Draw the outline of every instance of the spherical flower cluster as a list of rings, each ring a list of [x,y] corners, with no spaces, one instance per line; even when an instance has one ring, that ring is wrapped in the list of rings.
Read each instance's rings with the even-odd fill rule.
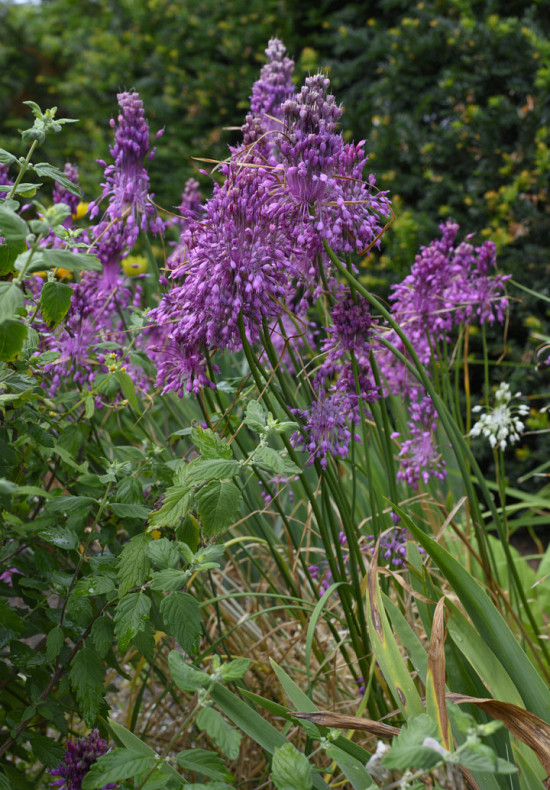
[[[475,437],[482,436],[488,439],[491,446],[494,450],[497,446],[504,451],[508,444],[513,444],[517,442],[525,428],[524,422],[519,418],[529,414],[529,406],[525,404],[511,405],[513,399],[521,396],[520,391],[512,395],[509,384],[502,382],[495,393],[495,406],[481,415],[479,419],[470,432],[470,436]],[[484,407],[478,405],[471,410],[476,413],[480,413]]]
[[[308,463],[312,464],[316,459],[320,461],[321,466],[324,470],[328,464],[328,456],[346,458],[349,454],[349,446],[352,439],[359,441],[359,436],[351,432],[348,425],[349,406],[341,393],[336,391],[328,394],[321,390],[309,410],[302,411],[298,414],[305,423],[304,434],[297,432],[291,438],[292,444],[309,453]]]
[[[79,739],[75,743],[68,741],[67,748],[62,762],[58,768],[48,771],[52,775],[58,777],[52,784],[60,790],[81,790],[83,780],[90,768],[97,759],[108,751],[108,744],[100,738],[98,730],[94,728],[86,738]],[[119,786],[111,783],[103,786],[102,790],[109,790]]]

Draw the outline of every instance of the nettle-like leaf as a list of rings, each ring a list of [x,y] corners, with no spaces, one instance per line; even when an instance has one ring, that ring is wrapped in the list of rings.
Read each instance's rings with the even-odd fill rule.
[[[174,526],[189,513],[192,504],[193,498],[192,492],[188,486],[179,485],[168,488],[166,492],[163,504],[160,509],[151,513],[149,517],[149,522],[148,531],[165,526]]]
[[[102,615],[94,621],[90,633],[91,639],[97,654],[100,658],[104,658],[112,644],[114,631],[114,625],[112,619],[106,615]]]
[[[151,509],[141,504],[111,502],[110,506],[114,514],[121,519],[128,518],[145,520],[148,516]]]
[[[256,401],[248,401],[246,408],[244,422],[245,424],[257,433],[261,434],[265,433],[266,429],[267,413],[261,404]]]
[[[226,756],[231,760],[236,760],[239,754],[242,735],[226,721],[220,713],[211,707],[203,707],[198,714],[196,721],[197,725],[201,730],[205,731],[214,742]]]
[[[41,177],[51,178],[65,188],[69,192],[77,197],[81,197],[81,193],[79,187],[68,179],[64,173],[54,166],[44,162],[36,164],[31,168]]]
[[[8,362],[12,360],[22,351],[27,335],[27,326],[20,321],[12,318],[8,318],[0,323],[0,361]]]
[[[73,290],[68,284],[56,281],[45,282],[40,295],[40,308],[45,322],[52,328],[56,326],[61,322],[68,312],[70,307]]]
[[[202,622],[199,605],[196,599],[188,593],[173,592],[163,599],[160,606],[160,611],[168,634],[174,636],[188,654],[194,654],[198,647],[198,641],[202,631]]]
[[[150,560],[147,552],[147,548],[152,539],[148,534],[140,534],[133,537],[124,547],[119,557],[119,597],[123,597],[129,590],[144,583],[148,577],[150,569]]]
[[[153,580],[150,588],[154,590],[171,591],[180,590],[187,584],[192,572],[189,570],[184,571],[176,569],[169,568],[153,574]]]
[[[206,673],[199,670],[187,663],[184,657],[180,652],[174,650],[170,652],[168,659],[168,665],[172,679],[177,686],[183,690],[193,692],[206,685],[210,682],[210,676]]]
[[[220,674],[224,681],[228,682],[240,679],[244,676],[248,669],[250,664],[250,659],[244,658],[239,658],[222,665],[219,670]]]
[[[156,568],[161,570],[169,568],[177,568],[180,561],[180,554],[176,544],[166,538],[159,538],[159,539],[149,543],[147,547],[148,556]]]
[[[70,682],[76,696],[85,723],[90,727],[94,724],[102,702],[104,693],[104,681],[105,677],[102,663],[95,652],[87,646],[78,651],[71,664],[69,675]]]
[[[7,243],[24,241],[30,233],[30,229],[26,221],[10,208],[3,205],[0,208],[0,234]]]
[[[97,790],[108,784],[112,784],[132,778],[137,779],[141,774],[145,775],[154,768],[156,761],[155,756],[144,756],[140,753],[125,749],[118,748],[98,758],[84,777],[82,784],[82,790]]]
[[[15,262],[18,256],[27,249],[26,245],[24,241],[14,241],[0,244],[0,276],[3,276],[12,272],[15,267]]]
[[[27,275],[42,271],[46,271],[59,268],[74,272],[91,271],[102,271],[102,265],[98,258],[93,255],[82,253],[74,253],[68,250],[47,249],[42,248],[38,251],[31,250],[20,254],[15,261],[14,268],[18,271],[25,271]]]
[[[274,750],[272,764],[271,778],[277,789],[278,790],[309,790],[313,782],[313,774],[311,765],[306,757],[301,753],[289,742],[278,747]]]
[[[138,593],[129,593],[122,598],[117,605],[114,617],[115,625],[115,635],[120,649],[123,653],[127,648],[130,642],[137,632],[143,628],[145,622],[149,616],[151,605],[151,599],[145,594],[140,592]]]
[[[53,662],[60,653],[64,643],[64,633],[62,628],[58,625],[57,625],[48,632],[46,640],[46,653],[48,662]]]
[[[386,768],[404,771],[410,769],[422,769],[429,770],[442,760],[440,752],[422,745],[427,737],[436,738],[438,733],[438,727],[434,720],[425,713],[411,718],[392,742],[390,750],[382,757],[382,763]]]
[[[205,535],[209,537],[219,534],[235,522],[238,516],[242,499],[241,493],[233,482],[222,480],[215,480],[208,483],[196,492],[196,498],[200,517]]]
[[[185,483],[191,485],[196,485],[213,480],[218,480],[232,478],[238,473],[240,466],[238,461],[228,459],[206,458],[199,458],[181,469],[185,479]]]
[[[267,446],[257,448],[253,455],[253,463],[265,470],[274,474],[288,476],[292,476],[302,474],[302,469],[285,456],[281,455],[281,452]]]
[[[7,318],[12,318],[17,315],[17,311],[24,307],[24,298],[21,289],[13,282],[6,282],[2,281],[0,284],[0,316]],[[2,247],[0,248],[1,253]]]
[[[210,779],[224,781],[232,781],[233,777],[228,771],[222,758],[214,753],[204,749],[190,749],[179,752],[176,757],[178,764],[185,770],[198,773]]]
[[[209,428],[205,429],[199,426],[194,426],[191,431],[191,438],[194,444],[200,452],[203,459],[232,459],[232,451],[228,442]]]

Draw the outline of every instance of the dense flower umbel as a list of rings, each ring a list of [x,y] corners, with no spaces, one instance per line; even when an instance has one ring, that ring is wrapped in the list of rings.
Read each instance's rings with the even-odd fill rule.
[[[136,242],[140,229],[163,233],[163,221],[158,216],[148,193],[149,177],[144,165],[147,156],[151,157],[153,152],[149,153],[149,131],[142,102],[138,93],[124,93],[116,95],[121,109],[116,122],[111,119],[111,126],[115,132],[115,144],[109,149],[115,163],[105,167],[102,197],[90,205],[90,217],[94,218],[99,212],[99,202],[108,198],[108,206],[102,221],[92,230],[98,255],[104,265],[104,276],[111,282],[118,272],[118,266],[124,253],[129,252]]]
[[[433,477],[442,480],[446,475],[445,462],[442,460],[437,441],[437,415],[433,403],[427,395],[410,404],[409,410],[410,414],[409,425],[410,438],[403,441],[399,455],[401,467],[397,474],[397,478],[403,480],[416,489],[421,478],[426,485]],[[397,438],[400,434],[394,434],[391,438]]]
[[[513,399],[522,396],[519,392],[512,396],[509,384],[502,382],[495,393],[495,407],[482,414],[470,432],[470,436],[474,437],[483,436],[488,439],[490,444],[493,449],[498,446],[501,450],[505,450],[508,444],[512,444],[518,441],[525,428],[524,423],[520,418],[529,414],[529,408],[528,404],[510,405]],[[476,413],[481,412],[483,407],[479,404],[471,410]]]
[[[294,94],[294,87],[291,80],[294,68],[294,62],[286,56],[286,49],[280,40],[274,38],[269,41],[266,51],[267,63],[261,68],[260,77],[253,85],[250,103],[252,114],[261,117],[266,130],[282,128],[273,118],[279,118],[281,105]]]
[[[81,790],[83,779],[97,759],[108,751],[108,744],[100,738],[98,730],[94,728],[86,738],[79,739],[74,743],[69,741],[61,766],[48,772],[52,775],[58,777],[52,784],[60,790]],[[102,790],[108,790],[119,786],[115,784],[108,784],[103,786]]]

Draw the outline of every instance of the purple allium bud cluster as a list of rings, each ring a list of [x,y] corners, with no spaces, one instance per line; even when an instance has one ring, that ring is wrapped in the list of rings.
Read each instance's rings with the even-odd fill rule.
[[[90,768],[97,759],[108,751],[108,744],[101,739],[98,730],[94,728],[88,736],[80,739],[75,742],[68,741],[66,751],[62,762],[58,768],[48,771],[53,776],[58,777],[52,784],[60,790],[81,790],[83,780]],[[100,790],[108,790],[119,787],[115,784],[107,784]]]
[[[431,398],[424,396],[418,401],[413,401],[409,408],[409,428],[410,438],[403,442],[398,456],[400,460],[401,467],[397,474],[397,478],[403,480],[416,489],[421,478],[426,485],[433,477],[442,480],[446,475],[445,463],[442,459],[437,440],[437,415]],[[391,437],[397,439],[400,435],[396,433]]]
[[[292,82],[292,78],[294,67],[294,62],[286,56],[286,50],[282,42],[277,39],[271,39],[266,50],[267,63],[262,67],[259,78],[253,85],[250,102],[252,115],[257,116],[262,120],[267,130],[278,127],[272,118],[279,118],[281,105],[294,94],[294,88]]]
[[[52,195],[53,203],[65,203],[70,209],[72,215],[76,214],[77,208],[81,198],[75,195],[60,184],[55,183]],[[73,184],[78,185],[79,177],[77,168],[68,161],[64,167],[64,174]],[[68,227],[71,222],[71,218],[67,218],[66,222]]]

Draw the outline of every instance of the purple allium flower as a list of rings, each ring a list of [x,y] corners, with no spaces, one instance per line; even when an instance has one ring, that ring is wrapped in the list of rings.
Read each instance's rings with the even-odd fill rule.
[[[347,423],[349,409],[341,393],[337,392],[329,393],[321,390],[310,409],[300,413],[301,418],[306,422],[305,431],[306,437],[301,433],[295,433],[291,438],[292,444],[309,453],[308,463],[312,464],[315,459],[319,459],[322,469],[326,468],[329,456],[347,457],[349,453],[349,445],[352,438],[359,442],[359,437],[351,433]]]
[[[9,165],[0,164],[0,184],[4,186],[12,186],[14,182],[8,175],[9,171]],[[0,199],[5,199],[8,193],[6,192],[0,192]]]
[[[381,534],[379,542],[379,560],[384,560],[390,568],[398,568],[403,566],[406,559],[406,553],[407,531],[403,528],[394,527]],[[363,550],[372,555],[375,549],[375,539],[373,535],[369,535],[366,539],[372,542]],[[423,549],[419,549],[420,553],[425,553]]]
[[[112,118],[111,125],[115,132],[115,144],[109,149],[115,161],[105,168],[102,197],[90,205],[90,217],[94,218],[99,212],[99,202],[107,198],[109,203],[103,219],[92,231],[98,255],[104,266],[104,275],[110,282],[115,278],[122,255],[129,252],[136,242],[140,229],[162,234],[164,227],[148,194],[149,178],[144,163],[149,151],[149,132],[142,101],[136,92],[117,94],[120,110],[116,123]]]
[[[262,120],[266,130],[275,129],[281,129],[281,125],[274,122],[272,118],[280,118],[281,114],[280,110],[283,103],[293,95],[294,89],[292,82],[292,78],[294,67],[294,62],[286,56],[286,48],[279,39],[271,38],[266,49],[267,63],[261,68],[260,77],[253,85],[251,99],[251,112]]]
[[[179,216],[171,218],[166,224],[175,226],[179,229],[180,237],[173,251],[167,260],[167,267],[172,270],[180,267],[184,262],[187,250],[183,233],[189,225],[191,221],[197,220],[200,214],[202,199],[199,182],[192,178],[189,178],[186,183],[181,196],[181,201],[178,207]]]
[[[291,247],[285,222],[273,223],[267,210],[273,178],[248,165],[250,160],[244,155],[231,161],[224,170],[226,178],[222,186],[215,186],[212,197],[206,203],[201,219],[190,223],[181,240],[187,250],[185,260],[171,275],[175,278],[180,277],[184,281],[164,297],[150,316],[158,325],[165,326],[177,349],[170,345],[170,360],[161,359],[164,351],[155,347],[151,349],[158,365],[165,367],[158,380],[164,391],[171,390],[180,391],[184,379],[188,391],[204,385],[206,377],[204,365],[197,365],[198,359],[211,349],[235,351],[241,348],[240,325],[242,321],[248,342],[252,344],[257,341],[263,320],[270,321],[281,312],[281,301],[286,294],[287,280],[293,269]]]
[[[70,741],[67,744],[67,748],[62,762],[58,768],[49,770],[49,774],[58,777],[52,784],[60,790],[81,790],[83,779],[97,759],[108,751],[108,744],[100,738],[98,730],[94,728],[87,737],[81,738],[74,743]],[[102,790],[108,790],[119,786],[111,783],[103,786]]]
[[[437,414],[430,397],[426,395],[419,400],[412,402],[410,406],[410,419],[408,424],[411,438],[406,440],[402,443],[399,455],[401,467],[397,474],[397,478],[403,480],[416,489],[421,478],[426,485],[432,477],[442,480],[446,475],[445,463],[442,459],[437,443]],[[394,433],[391,438],[397,438],[400,434]]]
[[[14,567],[9,567],[0,574],[0,581],[8,585],[9,587],[13,587],[13,576],[16,574],[21,574],[23,573]]]

